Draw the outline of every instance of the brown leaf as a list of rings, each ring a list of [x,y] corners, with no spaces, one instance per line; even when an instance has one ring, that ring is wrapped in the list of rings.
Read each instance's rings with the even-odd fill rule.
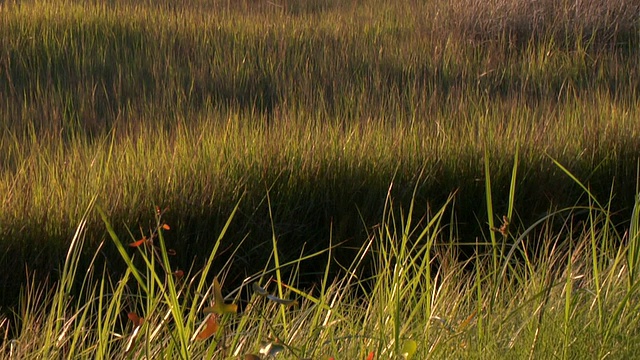
[[[129,312],[127,316],[133,323],[135,327],[141,326],[144,322],[144,318],[140,317],[134,312]]]
[[[217,320],[215,315],[209,315],[207,319],[205,320],[206,324],[205,328],[196,335],[196,339],[199,340],[203,340],[209,337],[218,331],[219,327]]]

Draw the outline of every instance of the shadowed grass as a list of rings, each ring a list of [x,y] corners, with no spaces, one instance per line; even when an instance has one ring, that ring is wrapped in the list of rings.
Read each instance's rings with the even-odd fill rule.
[[[85,221],[79,225],[67,257],[62,278],[51,289],[29,283],[17,316],[18,330],[10,329],[5,318],[0,324],[5,335],[0,358],[185,358],[255,358],[327,359],[333,356],[364,358],[372,352],[376,358],[558,358],[631,357],[638,349],[636,325],[640,312],[637,303],[639,284],[628,263],[629,255],[637,239],[624,237],[612,226],[609,212],[587,191],[594,205],[585,208],[589,215],[586,222],[575,216],[582,208],[567,209],[570,215],[557,233],[552,223],[559,211],[521,231],[513,230],[498,244],[476,242],[476,246],[506,246],[514,251],[505,255],[479,252],[466,261],[458,260],[456,239],[447,237],[455,223],[445,224],[447,204],[414,223],[412,214],[421,205],[414,200],[406,208],[398,207],[392,197],[386,197],[383,218],[359,250],[357,258],[332,280],[329,276],[331,256],[323,271],[323,280],[314,288],[301,288],[295,275],[285,281],[280,272],[320,255],[302,256],[292,262],[267,264],[262,271],[248,277],[224,299],[225,281],[211,280],[213,262],[226,263],[219,275],[223,280],[232,274],[229,266],[233,258],[218,251],[229,243],[224,237],[235,214],[230,215],[203,270],[193,269],[178,275],[163,235],[169,227],[162,219],[163,211],[156,212],[156,223],[139,242],[133,236],[128,247],[114,231],[103,211],[99,210],[110,236],[127,264],[125,272],[115,279],[106,274],[100,279],[79,273],[76,265],[86,239]],[[280,251],[281,241],[274,233],[272,247],[274,257]],[[210,324],[207,319],[214,318],[217,330],[200,337]],[[83,278],[80,289],[73,289],[77,277]],[[369,271],[362,259],[373,257]],[[238,314],[231,302],[241,306]],[[541,228],[539,238],[532,228]],[[541,256],[532,257],[535,251],[542,251]]]
[[[26,260],[30,268],[51,269],[63,259],[68,241],[95,193],[117,231],[154,220],[147,213],[157,204],[170,208],[167,215],[177,230],[168,241],[185,244],[178,263],[187,269],[214,245],[209,232],[222,227],[241,194],[246,194],[228,236],[239,243],[248,232],[247,248],[237,250],[239,268],[270,252],[273,230],[290,246],[280,248],[283,261],[297,258],[304,246],[310,251],[326,248],[330,230],[336,242],[348,240],[357,249],[368,238],[365,229],[354,224],[374,225],[382,215],[388,184],[393,179],[396,202],[407,204],[416,188],[415,197],[438,207],[447,202],[447,194],[456,191],[458,241],[466,243],[482,235],[474,225],[488,215],[476,205],[486,201],[482,178],[485,152],[492,161],[493,212],[500,216],[515,204],[529,205],[518,217],[538,218],[552,203],[567,207],[582,189],[567,181],[545,154],[551,155],[592,186],[591,191],[604,199],[616,184],[612,214],[633,206],[639,133],[638,118],[637,22],[634,2],[599,2],[592,17],[576,2],[536,1],[535,17],[525,16],[531,10],[519,2],[470,3],[466,1],[420,4],[413,1],[208,2],[192,0],[176,6],[170,2],[118,1],[109,4],[71,1],[31,1],[1,5],[0,16],[0,189],[0,254],[9,271],[0,278],[7,302],[12,302]],[[101,222],[95,214],[86,219],[90,239],[85,251],[90,255],[100,243]],[[518,192],[509,192],[516,143],[518,147]],[[274,225],[270,222],[265,189],[269,190]],[[413,215],[419,219],[426,211],[422,208]],[[105,252],[118,253],[109,244]]]

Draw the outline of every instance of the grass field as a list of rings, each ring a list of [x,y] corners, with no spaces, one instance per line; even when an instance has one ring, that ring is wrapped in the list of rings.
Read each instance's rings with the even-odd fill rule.
[[[230,213],[237,210],[225,234],[221,258],[233,257],[233,264],[213,261],[211,275],[225,269],[227,286],[240,289],[244,277],[261,271],[274,254],[274,237],[282,263],[323,252],[294,266],[301,289],[324,278],[326,263],[332,275],[349,265],[380,227],[394,222],[384,216],[390,211],[415,224],[443,207],[442,242],[457,249],[440,253],[458,259],[491,257],[484,271],[494,276],[503,258],[493,227],[508,213],[515,239],[523,233],[531,238],[539,254],[558,239],[586,248],[602,235],[615,261],[602,263],[589,253],[581,264],[590,273],[629,272],[624,262],[637,192],[640,145],[640,6],[631,1],[433,1],[199,1],[135,1],[90,2],[62,1],[4,2],[0,8],[0,244],[2,303],[10,309],[30,277],[51,282],[64,276],[63,265],[73,236],[81,222],[84,246],[75,267],[104,270],[116,281],[128,267],[114,243],[108,240],[93,259],[107,235],[103,219],[92,208],[93,199],[121,239],[137,239],[155,223],[154,210],[157,205],[171,228],[166,234],[167,246],[177,251],[170,265],[183,270],[203,268]],[[636,296],[634,283],[610,281],[612,298],[597,293],[599,318],[578,305],[575,323],[569,305],[560,308],[564,323],[586,328],[601,344],[599,356],[632,338],[632,329],[619,330],[620,339],[604,338],[603,312]],[[536,298],[543,281],[574,281],[562,274],[546,275],[556,264],[524,260],[527,275],[507,284],[491,277],[488,288],[525,293],[539,300],[574,302],[571,293]],[[500,328],[499,334],[530,326],[510,304],[501,304],[506,319],[489,312],[486,321]],[[468,293],[485,282],[460,271],[460,282],[473,284],[450,303],[465,303],[464,314],[488,298]],[[503,335],[484,343],[479,338],[465,338],[479,358],[488,347],[501,354]],[[350,285],[335,283],[323,290],[355,297]],[[371,295],[365,309],[371,310],[385,302]],[[575,211],[544,218],[565,206],[576,206]],[[379,275],[385,299],[395,295]],[[422,307],[420,294],[433,289],[426,287],[411,293]],[[376,255],[368,254],[363,267],[376,265]],[[585,286],[604,286],[603,279],[589,279]],[[372,349],[383,358],[399,350],[392,350]],[[570,357],[571,340],[565,339],[563,356]],[[345,241],[331,256],[323,250]],[[568,263],[565,247],[555,258]],[[637,319],[631,309],[618,319]],[[513,169],[518,170],[516,187],[511,186]],[[454,274],[467,265],[451,263]],[[341,336],[354,335],[354,323]],[[411,215],[399,212],[414,203]],[[391,231],[376,238],[395,239]],[[594,212],[608,221],[592,221]],[[409,263],[425,270],[414,257]],[[558,336],[543,332],[549,342]],[[431,355],[445,356],[441,347]],[[379,264],[376,273],[390,271]],[[593,199],[609,202],[597,207]],[[335,349],[321,353],[338,356]],[[366,353],[360,347],[349,354]]]

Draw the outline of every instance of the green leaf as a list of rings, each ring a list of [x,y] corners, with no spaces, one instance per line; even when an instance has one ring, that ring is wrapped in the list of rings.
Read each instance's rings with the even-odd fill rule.
[[[412,358],[412,357],[415,353],[417,349],[417,342],[413,340],[406,340],[403,345],[401,352],[402,356],[406,359],[408,360]]]
[[[225,304],[224,299],[221,292],[221,286],[217,279],[218,278],[214,278],[213,287],[214,299],[214,303],[212,307],[206,307],[204,310],[205,313],[213,313],[220,314],[231,313],[235,314],[237,311],[237,305],[232,303],[230,304]]]

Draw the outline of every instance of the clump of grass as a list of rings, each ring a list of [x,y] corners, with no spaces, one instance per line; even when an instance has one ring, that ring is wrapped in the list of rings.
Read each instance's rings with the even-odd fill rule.
[[[532,40],[545,42],[552,41],[570,47],[580,46],[584,44],[596,46],[614,46],[626,43],[630,38],[637,42],[640,23],[638,18],[640,7],[636,2],[625,0],[603,1],[570,1],[554,0],[532,1],[504,0],[490,1],[462,0],[449,2],[455,21],[455,27],[466,37],[477,40],[492,40],[507,39],[513,45],[522,45]]]
[[[81,222],[69,249],[61,280],[51,289],[29,283],[16,317],[18,329],[10,329],[7,319],[0,321],[5,336],[0,353],[1,358],[209,358],[265,358],[328,359],[335,356],[354,358],[526,358],[627,357],[639,350],[635,326],[640,316],[637,300],[639,286],[633,254],[638,245],[633,220],[628,235],[620,235],[612,225],[608,207],[602,205],[572,173],[565,172],[587,190],[588,206],[556,211],[529,227],[512,222],[509,231],[486,227],[502,237],[471,242],[478,252],[462,261],[446,216],[452,197],[445,206],[416,221],[413,215],[419,204],[415,199],[404,209],[396,205],[389,190],[381,223],[373,229],[355,259],[341,270],[343,276],[331,277],[329,270],[337,245],[324,250],[330,254],[318,285],[312,288],[300,288],[295,269],[318,253],[281,263],[278,256],[283,247],[274,231],[272,245],[272,260],[259,272],[250,276],[224,298],[225,280],[233,255],[221,257],[219,250],[236,211],[231,213],[202,269],[175,269],[171,257],[176,250],[167,248],[163,234],[172,228],[162,220],[163,210],[157,209],[155,225],[139,239],[124,243],[113,229],[104,212],[98,208],[111,239],[127,266],[125,272],[114,279],[105,273],[96,280],[93,266],[83,277],[77,266],[85,238],[85,222]],[[561,230],[548,225],[565,212],[569,214]],[[213,262],[228,263],[218,275],[211,273]],[[572,213],[585,209],[588,217],[572,221]],[[534,238],[534,227],[548,227],[549,232]],[[498,246],[499,252],[481,250]],[[93,210],[89,206],[83,219]]]

